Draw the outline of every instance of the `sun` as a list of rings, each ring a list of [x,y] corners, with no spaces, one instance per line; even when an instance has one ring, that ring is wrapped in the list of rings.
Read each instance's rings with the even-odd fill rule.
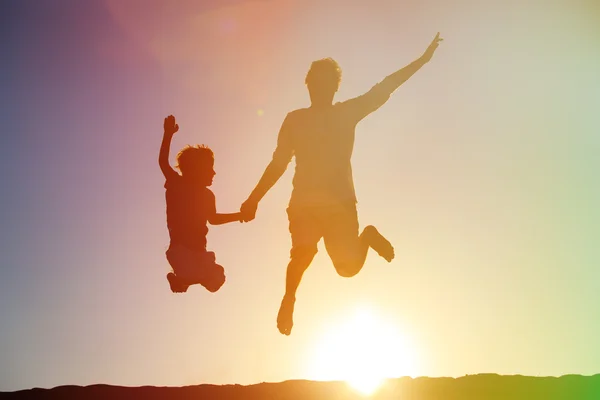
[[[414,371],[414,356],[407,340],[392,324],[386,322],[371,309],[363,308],[355,311],[351,317],[329,329],[318,341],[311,359],[310,375],[316,380],[344,380],[353,388],[366,396],[374,394],[384,381],[388,378],[404,376],[411,376]]]

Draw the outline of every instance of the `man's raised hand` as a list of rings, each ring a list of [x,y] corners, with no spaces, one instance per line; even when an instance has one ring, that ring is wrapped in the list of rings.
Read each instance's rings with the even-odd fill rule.
[[[439,45],[439,41],[440,43],[444,39],[440,38],[440,34],[439,31],[426,50],[423,54],[421,58],[425,63],[430,61],[435,51]]]
[[[170,115],[164,119],[164,130],[165,134],[174,135],[179,129],[179,128],[178,124],[176,124],[174,115]]]

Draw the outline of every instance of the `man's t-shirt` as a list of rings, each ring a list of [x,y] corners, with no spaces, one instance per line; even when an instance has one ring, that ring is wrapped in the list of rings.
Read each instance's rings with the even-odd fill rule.
[[[349,202],[356,202],[351,163],[355,136],[355,127],[362,119],[377,109],[389,99],[392,90],[379,83],[366,93],[357,97],[322,109],[308,108],[292,111],[286,117],[279,132],[277,146],[272,159],[277,163],[288,164],[295,155],[296,166],[293,181],[293,189],[289,205],[290,207],[325,206]]]
[[[175,173],[167,179],[164,186],[165,188],[167,224],[171,240],[171,244],[181,244],[191,249],[200,250],[206,250],[206,236],[208,232],[207,222],[208,216],[215,213],[215,197],[212,191],[206,187],[191,183],[178,174]]]

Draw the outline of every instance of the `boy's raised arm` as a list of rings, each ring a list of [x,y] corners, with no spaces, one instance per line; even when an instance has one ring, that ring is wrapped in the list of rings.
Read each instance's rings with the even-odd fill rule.
[[[175,122],[174,116],[170,115],[164,119],[164,133],[162,143],[160,149],[158,162],[162,172],[166,179],[178,175],[176,171],[170,166],[169,159],[170,147],[172,138],[174,134],[178,131],[179,127]]]

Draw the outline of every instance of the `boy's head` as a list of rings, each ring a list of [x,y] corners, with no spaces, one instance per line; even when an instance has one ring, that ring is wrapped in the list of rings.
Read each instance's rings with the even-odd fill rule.
[[[324,58],[313,62],[306,76],[305,81],[312,101],[322,103],[331,103],[335,94],[339,88],[341,82],[342,72],[337,62],[331,58]]]
[[[214,155],[211,149],[204,145],[196,145],[192,146],[188,145],[177,154],[177,163],[176,167],[179,169],[184,177],[188,177],[195,180],[200,184],[204,186],[211,186],[214,175],[216,174],[214,170]]]

